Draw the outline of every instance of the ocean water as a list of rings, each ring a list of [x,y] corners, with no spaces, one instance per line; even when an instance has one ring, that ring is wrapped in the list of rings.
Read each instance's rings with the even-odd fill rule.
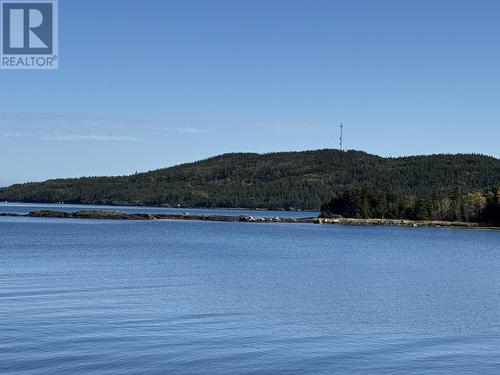
[[[157,221],[145,222],[10,218],[0,218],[0,373],[7,374],[495,374],[500,374],[500,232],[424,228],[359,227],[297,224],[265,224]]]

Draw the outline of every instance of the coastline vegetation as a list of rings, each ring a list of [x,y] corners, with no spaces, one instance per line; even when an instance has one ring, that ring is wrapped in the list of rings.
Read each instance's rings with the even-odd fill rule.
[[[419,198],[413,195],[398,196],[381,191],[367,186],[349,189],[337,195],[321,207],[321,218],[328,218],[342,217],[364,219],[402,219],[422,221],[470,222],[491,225],[500,225],[500,188],[487,189],[481,192],[473,192],[462,195],[457,194],[436,196],[429,198]]]

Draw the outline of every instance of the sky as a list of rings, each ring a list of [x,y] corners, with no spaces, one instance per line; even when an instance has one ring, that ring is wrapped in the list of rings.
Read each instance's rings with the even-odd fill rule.
[[[346,148],[387,156],[439,153],[480,153],[500,157],[500,1],[422,0],[416,1],[384,0],[140,0],[59,0],[59,71],[0,71],[0,185],[62,177],[127,174],[160,168],[229,152],[262,152],[338,148],[339,122],[344,121],[344,143]]]

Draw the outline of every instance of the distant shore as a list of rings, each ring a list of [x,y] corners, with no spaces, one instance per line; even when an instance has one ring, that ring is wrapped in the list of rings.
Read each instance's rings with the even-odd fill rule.
[[[297,218],[265,217],[242,215],[237,216],[219,215],[193,215],[188,213],[182,214],[127,213],[119,211],[85,210],[70,212],[66,212],[51,210],[40,210],[38,211],[33,211],[27,214],[11,213],[0,213],[0,217],[17,217],[40,218],[71,219],[114,220],[144,221],[161,220],[194,221],[229,222],[264,223],[289,223],[342,225],[363,226],[390,226],[413,227],[435,227],[471,229],[485,229],[500,230],[500,228],[483,225],[476,223],[460,222],[438,221],[419,221],[400,219],[365,219],[343,218],[325,218],[313,217]]]

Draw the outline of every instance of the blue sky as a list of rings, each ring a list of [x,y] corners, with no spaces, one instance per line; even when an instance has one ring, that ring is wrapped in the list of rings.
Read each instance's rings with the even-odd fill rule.
[[[82,1],[60,0],[60,69],[56,71],[0,71],[0,185],[58,177],[125,174],[154,169],[232,151],[264,152],[338,147],[338,123],[345,122],[345,147],[390,156],[430,153],[483,153],[500,157],[500,1],[423,1],[245,0],[177,0],[88,0]]]

